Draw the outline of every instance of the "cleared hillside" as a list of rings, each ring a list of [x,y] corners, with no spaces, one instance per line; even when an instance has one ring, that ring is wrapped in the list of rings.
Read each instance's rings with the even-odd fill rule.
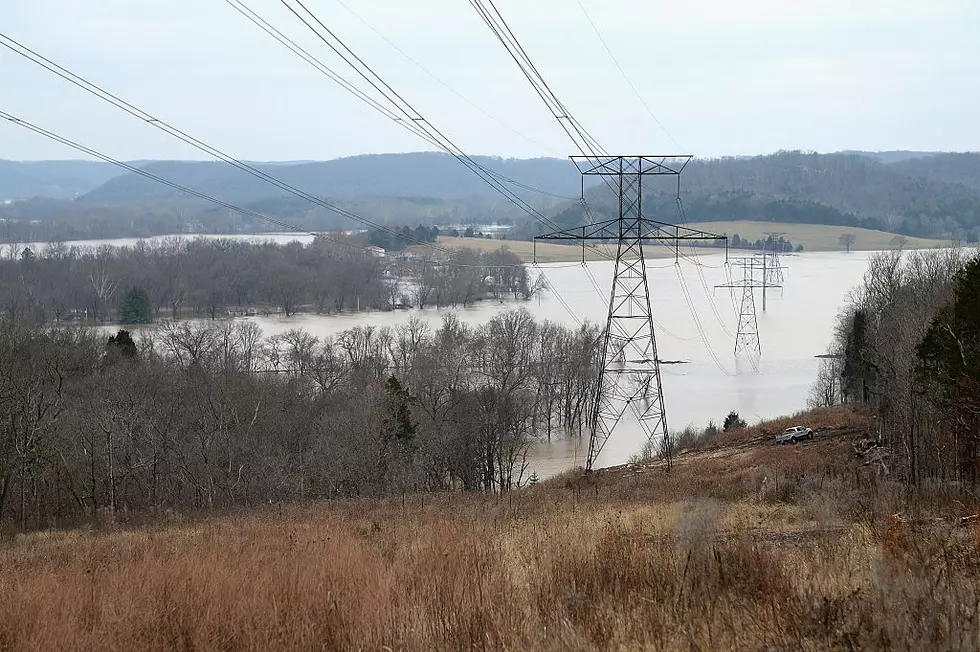
[[[584,479],[578,472],[507,495],[447,494],[327,502],[305,506],[267,506],[241,515],[186,521],[170,510],[164,522],[146,527],[105,524],[95,531],[37,533],[7,539],[0,549],[0,635],[6,649],[99,651],[232,650],[566,651],[571,650],[977,650],[980,644],[977,616],[980,581],[980,535],[969,505],[936,496],[915,499],[853,455],[853,445],[867,434],[861,418],[842,411],[798,416],[819,431],[813,441],[780,448],[758,430],[729,433],[697,450],[680,453],[670,474],[657,462],[607,470]]]

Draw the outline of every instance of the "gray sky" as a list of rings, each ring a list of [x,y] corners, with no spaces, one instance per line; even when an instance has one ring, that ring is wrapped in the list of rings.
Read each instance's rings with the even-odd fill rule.
[[[702,156],[767,153],[780,149],[863,149],[980,150],[980,3],[975,0],[625,0],[581,0],[635,86],[671,136],[659,128],[618,72],[575,0],[495,0],[556,94],[610,152],[677,153],[671,135],[686,153]],[[326,159],[362,153],[415,151],[432,148],[343,92],[220,0],[0,0],[0,31],[178,127],[238,157],[256,160]],[[569,155],[573,148],[514,64],[466,0],[344,0],[358,15],[451,87],[499,121],[487,117],[410,62],[335,0],[307,0],[307,5],[433,123],[470,153],[524,157]],[[0,47],[0,108],[122,159],[202,158],[202,154],[109,106]],[[75,152],[4,122],[0,127],[0,159],[80,158]],[[247,4],[345,76],[352,73],[276,0],[246,0]]]

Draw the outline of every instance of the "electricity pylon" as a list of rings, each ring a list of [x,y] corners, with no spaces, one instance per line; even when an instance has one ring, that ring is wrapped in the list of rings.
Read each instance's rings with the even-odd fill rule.
[[[742,279],[727,284],[717,285],[716,288],[738,289],[742,290],[737,331],[734,351],[736,355],[743,352],[753,352],[761,356],[761,339],[759,334],[755,300],[755,289],[759,288],[763,290],[763,297],[767,287],[782,287],[767,282],[767,255],[733,258],[729,261],[732,265],[741,266],[742,270]]]
[[[617,251],[607,317],[600,354],[600,373],[595,392],[589,426],[590,436],[586,470],[591,471],[599,454],[628,408],[632,408],[650,442],[660,441],[670,468],[670,449],[660,367],[643,243],[657,243],[673,247],[676,256],[680,241],[727,240],[727,237],[646,218],[643,211],[644,178],[650,176],[676,176],[679,200],[680,174],[693,157],[685,156],[590,156],[572,157],[583,177],[590,176],[600,176],[618,195],[618,218],[537,236],[535,240],[573,240],[582,242],[584,257],[586,242],[616,242]]]
[[[768,232],[763,234],[767,236],[764,247],[763,254],[767,257],[766,266],[766,280],[769,285],[778,285],[784,282],[783,268],[779,257],[780,251],[776,247],[783,235],[787,235],[783,232]]]

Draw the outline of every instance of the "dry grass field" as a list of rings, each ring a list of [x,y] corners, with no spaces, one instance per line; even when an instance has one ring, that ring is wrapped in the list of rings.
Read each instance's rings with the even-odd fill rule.
[[[10,536],[0,545],[0,650],[345,650],[554,650],[980,650],[980,529],[958,521],[974,507],[925,492],[914,500],[861,464],[851,446],[863,434],[861,417],[844,411],[824,411],[807,422],[823,429],[812,442],[778,448],[762,430],[776,430],[780,423],[716,437],[700,450],[680,453],[670,474],[658,463],[609,469],[586,477],[573,473],[509,495],[431,495],[286,507],[270,506],[237,515],[179,520],[139,527],[122,526]]]
[[[765,233],[777,231],[786,233],[785,237],[795,245],[804,245],[804,252],[839,251],[843,249],[839,243],[840,236],[845,233],[853,234],[856,238],[851,251],[875,251],[895,248],[895,234],[865,229],[822,225],[791,224],[745,221],[691,223],[690,227],[714,233],[732,235],[738,233],[741,237],[753,240],[766,238]],[[507,247],[525,261],[530,262],[535,259],[534,243],[527,241],[498,240],[477,238],[459,238],[442,236],[438,240],[439,245],[452,248],[470,248],[485,251]],[[567,262],[582,262],[582,246],[549,242],[538,242],[536,260],[540,263]],[[951,245],[945,241],[906,236],[902,245],[906,249],[922,249]],[[663,247],[650,247],[647,255],[657,258],[669,258],[675,254]],[[593,249],[586,249],[586,261],[592,261],[609,259],[607,253],[598,253]],[[603,244],[602,252],[616,253],[608,246]],[[706,254],[714,250],[706,248],[697,250]]]
[[[842,234],[853,234],[856,239],[850,250],[854,251],[874,251],[892,249],[896,247],[895,237],[901,238],[903,249],[922,249],[952,245],[949,241],[907,236],[897,236],[893,233],[867,229],[838,226],[805,224],[746,221],[723,221],[692,224],[693,227],[712,232],[731,236],[737,233],[742,237],[752,240],[765,239],[768,232],[783,232],[785,238],[795,245],[803,245],[806,252],[830,251],[843,251],[839,241]]]
[[[482,251],[492,251],[505,247],[514,253],[526,262],[550,263],[561,262],[581,262],[584,254],[581,246],[548,242],[538,242],[535,255],[535,245],[532,241],[510,240],[500,240],[476,238],[461,238],[441,236],[437,239],[439,245],[451,248],[469,248]],[[608,254],[603,252],[611,251],[614,256],[615,251],[604,245],[601,249],[601,253],[594,248],[586,249],[585,254],[586,261],[608,260]]]

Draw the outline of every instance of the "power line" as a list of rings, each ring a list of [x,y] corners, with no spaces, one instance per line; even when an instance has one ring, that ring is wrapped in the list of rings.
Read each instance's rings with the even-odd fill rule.
[[[554,223],[518,195],[509,189],[492,173],[484,166],[468,155],[412,105],[369,65],[360,57],[332,30],[300,0],[293,0],[306,16],[285,0],[279,0],[286,8],[376,91],[384,96],[406,120],[414,124],[426,133],[433,140],[438,142],[440,149],[450,154],[495,190],[519,208],[542,223],[554,228]]]
[[[557,121],[582,154],[596,157],[606,154],[598,142],[571,113],[553,92],[505,20],[491,0],[484,4],[484,0],[470,0],[470,3],[504,47]],[[610,188],[615,190],[609,181]]]
[[[650,116],[667,137],[680,149],[680,146],[676,139],[669,133],[635,86],[614,54],[581,0],[575,0],[604,48],[624,79]],[[691,261],[696,267],[705,295],[708,299],[711,310],[724,331],[730,335],[731,332],[712,301],[708,291],[708,286],[701,270],[703,265],[700,261],[694,243],[688,243],[692,256]],[[684,225],[688,224],[678,188],[676,199],[682,221]],[[676,248],[673,252],[680,258],[689,259]],[[670,249],[670,243],[663,243]],[[480,0],[471,0],[471,4],[475,1]],[[493,0],[487,0],[492,4]]]
[[[543,145],[507,124],[474,102],[451,86],[410,55],[365,19],[342,0],[334,0],[344,9],[406,59],[449,91],[491,120],[529,143],[546,149],[559,156],[558,152],[547,146]]]
[[[550,88],[492,0],[469,0],[471,4],[500,42],[582,155],[572,157],[583,176],[599,175],[619,200],[619,218],[544,235],[536,239],[596,241],[615,240],[618,244],[604,338],[601,348],[601,370],[595,394],[586,469],[591,470],[600,452],[628,408],[632,409],[650,442],[660,436],[669,469],[671,465],[671,449],[662,384],[660,364],[643,245],[644,241],[656,240],[670,248],[669,240],[722,239],[728,238],[643,218],[643,177],[649,175],[675,175],[680,202],[680,175],[691,156],[609,156],[594,137],[571,114]],[[725,371],[711,348],[683,277],[677,272],[698,331],[715,363]],[[641,379],[640,387],[623,390],[623,377]],[[672,248],[676,256],[678,271],[681,254],[678,243]],[[631,349],[637,359],[626,358],[626,349]],[[583,206],[591,213],[585,198],[583,182]]]
[[[227,202],[119,160],[92,148],[55,133],[0,109],[0,118],[51,140],[140,176],[187,194],[250,217],[262,220],[283,229],[311,236],[366,253],[371,254],[371,249],[318,232],[310,231],[246,208]],[[524,263],[516,265],[478,265],[462,264],[449,261],[437,261],[439,265],[460,268],[493,269],[508,269],[524,267]]]
[[[615,65],[624,79],[652,119],[653,119],[661,130],[672,142],[679,149],[683,149],[675,138],[668,131],[652,110],[629,77],[608,44],[581,0],[576,0],[584,15],[612,61]]]
[[[432,140],[413,123],[403,121],[392,111],[349,82],[300,45],[269,22],[243,2],[239,0],[224,0],[228,5],[321,73],[358,99],[391,120],[438,148],[438,143]]]
[[[475,161],[429,121],[331,30],[300,0],[295,0],[296,4],[309,16],[308,20],[284,0],[280,0],[284,6],[376,91],[380,93],[410,122],[421,129],[435,141],[439,143],[441,149],[452,155],[481,179],[533,218],[555,229],[557,225],[499,182],[496,177],[502,176],[489,170]],[[578,317],[553,285],[545,272],[540,270],[542,276],[552,289],[552,293],[567,312],[576,322],[581,323]]]
[[[415,240],[361,216],[314,196],[309,193],[276,178],[184,132],[87,80],[4,34],[0,31],[0,44],[22,57],[42,67],[83,90],[148,124],[194,147],[278,188],[332,212],[372,228],[409,241],[445,254],[451,254],[450,250],[433,244]]]

